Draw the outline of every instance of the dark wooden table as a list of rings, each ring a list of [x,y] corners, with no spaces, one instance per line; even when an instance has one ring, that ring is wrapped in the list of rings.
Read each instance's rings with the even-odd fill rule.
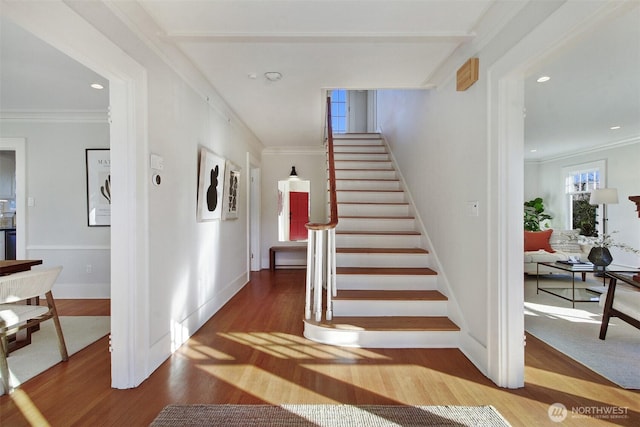
[[[42,264],[42,260],[0,260],[0,276],[2,276],[30,270],[32,266],[38,265]],[[22,330],[15,335],[8,337],[8,354],[31,343],[31,334],[39,330],[40,328],[38,324],[36,326]],[[39,298],[36,297],[32,300],[27,301],[28,304],[39,304]]]
[[[0,276],[30,270],[32,266],[42,264],[42,260],[0,260]]]

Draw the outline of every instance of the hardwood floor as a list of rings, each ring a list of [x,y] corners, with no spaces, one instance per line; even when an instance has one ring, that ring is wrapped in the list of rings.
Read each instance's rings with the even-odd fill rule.
[[[493,405],[513,426],[555,425],[547,416],[549,405],[558,402],[569,408],[569,414],[563,425],[602,425],[604,420],[576,417],[571,408],[583,411],[605,411],[614,406],[624,418],[608,419],[608,423],[620,425],[640,425],[640,391],[623,390],[531,336],[527,336],[525,388],[514,390],[498,388],[472,365],[460,351],[452,349],[365,349],[332,347],[310,342],[302,337],[302,320],[304,292],[304,270],[263,271],[252,274],[252,282],[242,290],[167,361],[137,388],[128,390],[111,390],[108,339],[104,338],[28,382],[11,395],[0,396],[0,426],[45,425],[64,426],[147,426],[165,405],[173,403],[239,403],[243,404],[320,403],[440,405]],[[78,303],[60,300],[58,308],[62,315],[93,310],[91,301],[84,300]],[[95,303],[97,312],[104,312],[104,301]]]

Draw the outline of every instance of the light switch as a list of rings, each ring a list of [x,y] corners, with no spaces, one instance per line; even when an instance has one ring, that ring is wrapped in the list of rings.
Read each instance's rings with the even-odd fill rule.
[[[151,154],[150,159],[150,166],[152,169],[160,171],[163,170],[163,166],[164,161],[163,157],[155,154]]]
[[[467,204],[467,215],[470,216],[479,216],[479,202],[477,201],[468,201]]]
[[[28,197],[27,202],[28,206],[31,207],[35,206],[35,201],[33,197]]]

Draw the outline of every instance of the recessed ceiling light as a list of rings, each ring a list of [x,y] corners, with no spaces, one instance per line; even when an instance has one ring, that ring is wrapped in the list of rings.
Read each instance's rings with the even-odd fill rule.
[[[265,72],[264,75],[266,79],[273,82],[281,80],[283,76],[282,75],[280,72]]]
[[[531,149],[530,152],[533,153],[537,152],[537,149]]]
[[[621,128],[621,126],[613,126],[609,128],[612,130],[617,130]]]
[[[249,79],[255,79],[257,78],[257,74],[255,73],[249,73],[248,76]]]
[[[546,82],[550,80],[550,77],[548,76],[542,76],[537,79],[538,84],[539,83],[541,83]]]
[[[104,89],[104,86],[98,83],[93,83],[89,86],[95,89],[100,90]]]

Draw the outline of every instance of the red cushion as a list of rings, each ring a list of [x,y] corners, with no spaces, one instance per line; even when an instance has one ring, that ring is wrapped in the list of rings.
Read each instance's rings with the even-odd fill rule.
[[[550,247],[549,240],[551,235],[553,231],[552,229],[541,231],[536,232],[528,231],[524,231],[524,251],[537,251],[541,249],[548,252],[552,253],[556,252]]]

